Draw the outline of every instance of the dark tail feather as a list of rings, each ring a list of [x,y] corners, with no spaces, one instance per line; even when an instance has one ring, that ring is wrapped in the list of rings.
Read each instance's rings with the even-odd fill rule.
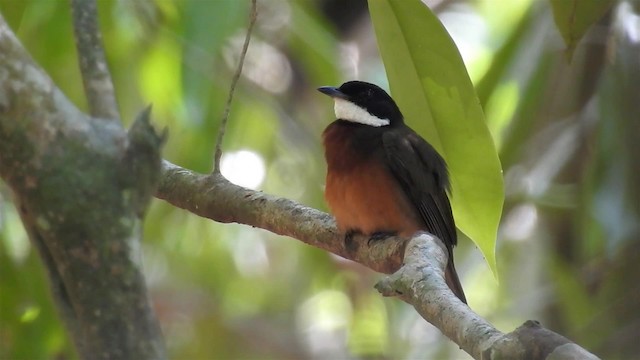
[[[461,284],[459,279],[453,262],[453,258],[450,256],[445,272],[445,281],[448,286],[452,291],[463,303],[467,304],[466,298]]]

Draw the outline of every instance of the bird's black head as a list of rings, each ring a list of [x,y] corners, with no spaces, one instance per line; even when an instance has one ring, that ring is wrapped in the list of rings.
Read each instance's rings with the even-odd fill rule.
[[[335,109],[336,117],[340,119],[376,127],[391,125],[398,123],[402,123],[403,117],[399,109],[394,101],[382,88],[370,83],[359,81],[350,81],[343,84],[338,88],[332,87],[322,87],[318,88],[319,91],[332,97],[335,102]]]

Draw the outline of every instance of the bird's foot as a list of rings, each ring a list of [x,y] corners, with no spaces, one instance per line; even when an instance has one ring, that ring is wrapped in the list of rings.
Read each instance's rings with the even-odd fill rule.
[[[349,250],[349,251],[353,251],[354,249],[354,245],[355,245],[353,241],[354,236],[363,234],[358,230],[354,229],[351,229],[345,232],[344,240],[345,248]]]
[[[389,237],[396,236],[398,232],[388,231],[378,231],[371,234],[371,235],[367,243],[368,246],[371,246],[371,243],[383,240]]]

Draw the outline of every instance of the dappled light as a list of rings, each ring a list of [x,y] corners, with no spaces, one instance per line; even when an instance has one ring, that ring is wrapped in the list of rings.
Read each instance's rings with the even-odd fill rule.
[[[495,250],[495,274],[487,263],[494,249],[481,249],[459,230],[455,264],[471,308],[505,333],[533,318],[603,358],[627,359],[640,353],[637,326],[640,322],[640,173],[638,132],[640,81],[640,9],[637,2],[616,1],[578,40],[571,52],[558,26],[551,1],[522,0],[424,1],[434,11],[457,45],[478,97],[466,109],[480,106],[500,161],[494,164],[504,180],[505,204],[499,204],[499,193],[456,193],[460,179],[455,179],[451,196],[458,225],[473,223],[487,214],[459,211],[464,199],[486,197],[502,207]],[[249,226],[214,222],[154,198],[145,214],[142,258],[145,280],[172,359],[466,359],[471,358],[400,299],[383,297],[372,287],[383,276],[356,263],[288,238]],[[328,211],[323,195],[326,167],[321,146],[322,130],[335,119],[333,104],[315,90],[320,86],[337,86],[352,78],[375,83],[391,91],[366,1],[310,0],[301,1],[259,0],[257,21],[234,97],[222,149],[220,172],[231,183]],[[231,83],[245,39],[249,0],[133,1],[98,1],[105,47],[123,123],[128,127],[144,107],[152,104],[152,123],[169,134],[162,156],[177,165],[204,174],[212,173],[215,141]],[[0,359],[73,359],[78,357],[49,295],[45,269],[21,222],[20,207],[5,184],[0,182]],[[88,111],[74,49],[67,1],[0,0],[0,12],[35,60],[80,110]],[[472,114],[441,106],[439,114],[405,114],[407,123],[428,138],[425,116],[448,115],[460,121],[447,123],[465,137],[443,134],[436,141],[454,155],[484,151],[465,147],[481,137],[463,124]],[[483,183],[486,157],[475,161],[459,157],[450,172],[466,170],[465,184]],[[445,90],[431,86],[433,99],[451,94],[453,85]],[[413,69],[392,69],[401,75]]]
[[[349,298],[342,292],[334,290],[326,290],[317,293],[302,303],[298,310],[297,321],[298,325],[310,351],[318,356],[323,357],[345,356],[344,350],[347,340],[348,329],[353,313],[352,305]]]
[[[243,73],[247,78],[267,91],[274,93],[281,93],[288,89],[292,80],[292,70],[288,59],[276,48],[258,38],[253,38],[251,47],[247,53],[246,62]],[[244,32],[231,38],[227,47],[224,51],[224,56],[228,66],[232,69],[236,66],[245,36]]]
[[[537,210],[535,206],[529,204],[527,205],[523,204],[516,207],[509,212],[503,221],[502,230],[502,237],[506,240],[522,241],[523,240],[529,239],[537,225]]]
[[[221,173],[233,183],[242,186],[253,189],[259,188],[265,177],[265,167],[264,162],[260,155],[248,150],[242,150],[235,152],[229,152],[222,155],[221,162]]]

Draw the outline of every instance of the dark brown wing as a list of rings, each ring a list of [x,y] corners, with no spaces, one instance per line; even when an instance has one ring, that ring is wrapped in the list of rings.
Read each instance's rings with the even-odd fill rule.
[[[454,221],[450,204],[447,194],[450,185],[446,165],[443,159],[434,148],[412,130],[405,126],[386,131],[383,137],[383,141],[388,168],[400,184],[404,192],[408,196],[423,220],[426,230],[440,238],[448,248],[448,261],[445,271],[445,280],[450,289],[462,302],[466,303],[466,298],[455,268],[453,256],[453,247],[457,244],[457,239]]]
[[[449,186],[448,172],[444,160],[433,147],[408,127],[403,127],[385,132],[383,136],[383,142],[389,168],[400,184],[405,194],[409,197],[416,208],[425,224],[427,230],[441,239],[447,246],[450,252],[457,242],[456,230],[451,208],[447,193]]]

